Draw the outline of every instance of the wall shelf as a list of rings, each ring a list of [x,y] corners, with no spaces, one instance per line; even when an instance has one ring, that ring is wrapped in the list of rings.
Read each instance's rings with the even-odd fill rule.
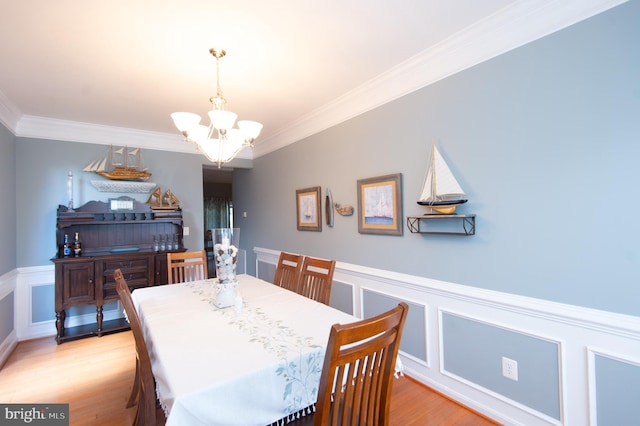
[[[144,182],[128,181],[106,180],[91,180],[91,184],[100,192],[125,193],[150,193],[156,187],[156,183]]]
[[[407,223],[408,228],[411,233],[438,234],[467,235],[475,235],[475,214],[453,214],[449,215],[443,214],[427,214],[420,216],[407,216]]]

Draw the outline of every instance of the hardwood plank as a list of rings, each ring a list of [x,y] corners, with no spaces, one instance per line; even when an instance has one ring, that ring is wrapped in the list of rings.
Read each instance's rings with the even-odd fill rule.
[[[20,342],[0,371],[0,401],[7,403],[69,403],[70,424],[79,426],[90,425],[110,425],[117,426],[132,424],[135,414],[135,408],[126,409],[126,403],[132,386],[135,369],[135,347],[130,331],[106,336],[79,340],[57,345],[53,338],[47,338]]]
[[[392,394],[389,420],[391,425],[401,425],[405,426],[416,425],[424,426],[431,425],[445,426],[456,425],[467,425],[482,426],[499,424],[492,420],[463,406],[459,403],[445,396],[410,377],[406,375],[394,380],[392,388]]]
[[[119,426],[132,424],[135,416],[135,407],[127,409],[126,405],[131,389],[135,372],[135,343],[130,331],[73,341],[57,345],[53,337],[21,342],[16,347],[0,370],[0,401],[7,403],[70,403],[70,426],[96,425],[105,426]],[[417,425],[469,425],[480,426],[498,424],[466,408],[411,378],[405,376],[394,380],[389,424],[406,426]]]

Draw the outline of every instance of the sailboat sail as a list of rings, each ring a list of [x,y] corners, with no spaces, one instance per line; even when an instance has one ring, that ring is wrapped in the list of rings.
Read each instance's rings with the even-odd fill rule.
[[[82,171],[87,172],[92,172],[96,170],[98,165],[100,161],[98,160],[96,160],[87,165]]]
[[[457,205],[468,201],[461,198],[467,196],[459,184],[435,145],[433,143],[431,161],[425,178],[425,182],[418,200],[418,204],[427,206],[440,213],[453,213]]]
[[[381,191],[380,196],[378,203],[376,207],[375,216],[378,217],[388,217],[392,218],[393,216],[393,211],[392,206],[391,206],[387,203],[384,195]]]
[[[124,148],[122,147],[121,147],[117,149],[113,149],[113,147],[110,148],[111,152],[110,159],[111,165],[115,167],[124,165],[122,164],[124,163],[116,161],[114,155],[115,154],[122,156],[124,152]],[[125,163],[124,162],[126,168],[126,157],[121,157],[124,159]]]

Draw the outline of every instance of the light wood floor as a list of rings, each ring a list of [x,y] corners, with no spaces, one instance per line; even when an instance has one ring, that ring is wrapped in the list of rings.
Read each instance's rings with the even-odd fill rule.
[[[131,389],[135,367],[135,349],[132,332],[123,332],[97,338],[89,338],[57,345],[53,338],[47,338],[20,342],[0,370],[0,403],[70,403],[70,426],[94,425],[107,426],[120,426],[132,424],[136,408],[125,409]],[[391,408],[390,423],[395,426],[416,425],[492,425],[496,424],[446,398],[408,377],[404,377],[394,381]]]

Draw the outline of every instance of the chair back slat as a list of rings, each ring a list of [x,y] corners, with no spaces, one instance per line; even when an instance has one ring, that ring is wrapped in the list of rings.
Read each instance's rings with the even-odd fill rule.
[[[181,252],[171,252],[167,253],[168,280],[168,284],[186,282],[208,279],[208,272],[206,250],[201,251]]]
[[[318,394],[314,422],[316,426],[333,424],[350,425],[388,425],[392,383],[396,360],[404,325],[408,311],[408,305],[402,301],[396,308],[371,318],[349,324],[332,326],[326,352]]]
[[[304,256],[285,252],[281,252],[274,277],[274,284],[291,291],[297,291],[297,287]]]
[[[328,305],[329,303],[335,265],[335,260],[329,260],[310,257],[305,257],[303,262],[297,287],[297,292],[302,295],[309,298]]]

